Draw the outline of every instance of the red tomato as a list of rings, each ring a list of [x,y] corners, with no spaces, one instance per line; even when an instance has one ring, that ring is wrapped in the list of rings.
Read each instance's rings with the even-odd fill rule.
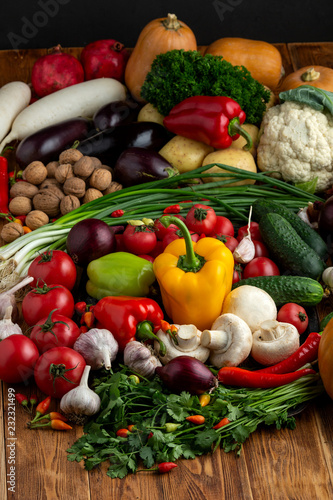
[[[34,375],[36,383],[39,389],[45,394],[55,398],[60,398],[72,389],[78,386],[84,370],[86,363],[82,355],[73,349],[68,347],[56,347],[47,351],[40,356],[34,368]]]
[[[268,249],[262,241],[254,240],[252,240],[255,250],[255,256],[253,257],[269,257],[269,253]]]
[[[215,212],[213,208],[203,204],[195,204],[189,211],[186,217],[185,221],[188,229],[199,234],[205,233],[203,234],[209,235],[213,230],[215,226],[217,217]]]
[[[27,293],[22,302],[22,312],[24,320],[29,326],[33,326],[41,319],[48,316],[53,309],[57,309],[58,313],[70,318],[74,315],[74,298],[70,291],[62,285],[54,284],[49,285],[45,285],[42,287],[35,287]]]
[[[77,275],[76,267],[73,260],[66,252],[59,250],[55,250],[49,251],[49,250],[36,257],[31,264],[28,271],[28,275],[33,277],[34,279],[30,286],[36,286],[39,279],[39,286],[44,282],[49,285],[50,284],[56,283],[64,286],[70,290],[72,290],[75,284]]]
[[[300,334],[304,333],[308,326],[308,315],[303,307],[295,303],[287,303],[282,306],[278,312],[277,317],[278,322],[284,322],[289,323],[295,326]]]
[[[146,225],[135,226],[128,224],[123,234],[123,242],[128,251],[134,254],[138,255],[143,254],[147,254],[153,250],[156,246],[157,240],[155,232],[153,228]]]
[[[212,232],[209,236],[216,235],[227,235],[234,236],[235,231],[232,222],[227,218],[223,216],[217,216],[216,218],[216,222]]]
[[[238,241],[235,237],[228,235],[222,234],[224,235],[217,235],[216,237],[225,244],[226,247],[230,249],[231,252],[233,252],[238,245],[239,242]]]
[[[239,264],[235,264],[234,268],[232,284],[236,283],[242,279],[243,279],[243,269],[241,265]]]
[[[148,260],[148,261],[153,263],[154,261],[154,257],[150,256],[152,255],[143,254],[141,255],[139,255],[139,257],[144,259]]]
[[[34,374],[34,367],[39,357],[39,352],[33,341],[24,335],[18,334],[13,334],[1,341],[0,356],[0,379],[11,384],[23,382],[27,381]]]
[[[162,251],[164,250],[162,241],[158,240],[154,249],[148,254],[155,259],[160,253],[164,252]]]
[[[54,347],[72,347],[79,336],[81,332],[77,324],[69,318],[57,313],[55,309],[48,316],[41,319],[33,328],[30,334],[30,338],[36,345],[40,353],[42,353]]]
[[[179,230],[180,231],[171,232],[164,237],[162,242],[163,250],[173,241],[178,239],[183,238],[182,235],[181,231]],[[192,241],[196,242],[200,239],[200,235],[191,231],[190,232],[190,233]]]
[[[244,280],[251,277],[262,276],[274,276],[281,275],[278,266],[270,259],[266,257],[257,257],[253,259],[245,266],[243,274]]]
[[[127,250],[124,244],[123,239],[123,234],[115,234],[116,242],[116,252],[126,252]]]
[[[163,225],[160,221],[160,219],[156,219],[154,222],[154,228],[157,239],[161,241],[163,240],[164,236],[170,232],[177,231],[179,228],[174,224],[170,224],[167,228],[163,226]],[[185,223],[185,219],[182,215],[178,214],[173,214],[171,215],[178,218]]]
[[[251,222],[250,225],[250,229],[251,239],[253,240],[262,241],[262,239],[259,228],[259,224],[256,222]],[[237,237],[238,241],[239,241],[248,234],[248,225],[245,225],[238,229]]]

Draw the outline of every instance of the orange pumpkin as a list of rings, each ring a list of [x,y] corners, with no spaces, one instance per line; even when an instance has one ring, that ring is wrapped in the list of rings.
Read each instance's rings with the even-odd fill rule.
[[[277,87],[284,73],[281,54],[275,46],[267,42],[233,37],[225,37],[217,40],[207,47],[205,54],[219,55],[235,66],[245,66],[254,78],[264,85],[273,90]]]
[[[333,69],[327,67],[321,66],[305,66],[294,72],[289,74],[283,81],[280,90],[284,91],[296,88],[302,85],[309,85],[333,92]]]
[[[140,95],[141,88],[150,69],[153,61],[157,55],[174,49],[197,50],[197,44],[195,36],[191,29],[184,23],[177,19],[176,15],[172,14],[168,14],[167,18],[160,18],[153,20],[147,24],[141,32],[134,48],[127,63],[125,71],[125,83],[133,98],[140,102],[144,102]]]
[[[319,345],[318,358],[319,372],[321,376],[325,389],[330,398],[333,399],[333,319],[331,319],[324,329]]]

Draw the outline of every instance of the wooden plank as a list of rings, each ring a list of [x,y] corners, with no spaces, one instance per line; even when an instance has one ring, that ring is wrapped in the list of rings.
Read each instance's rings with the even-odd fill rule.
[[[1,449],[0,456],[0,499],[7,500],[6,465],[5,452],[6,448],[5,443],[5,425],[3,413],[3,384],[0,380],[0,451]]]
[[[332,401],[327,396],[318,401],[316,405],[315,417],[319,430],[319,434],[321,442],[321,445],[325,459],[326,467],[330,476],[331,483],[333,483],[333,447],[332,436],[333,422]]]
[[[333,42],[320,42],[316,43],[311,42],[307,43],[289,43],[288,48],[291,58],[294,71],[305,66],[312,65],[318,65],[325,66],[333,68]]]

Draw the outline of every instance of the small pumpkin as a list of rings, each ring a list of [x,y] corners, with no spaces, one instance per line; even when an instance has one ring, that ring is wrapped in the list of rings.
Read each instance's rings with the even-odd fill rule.
[[[286,76],[281,85],[281,91],[285,91],[289,90],[294,89],[302,85],[309,85],[333,92],[333,69],[328,67],[320,66],[307,66],[301,68],[294,72]]]
[[[256,40],[233,37],[225,37],[215,41],[207,47],[205,54],[219,55],[235,66],[245,66],[252,76],[261,83],[273,90],[277,87],[281,79],[284,75],[284,69],[282,65],[282,58],[278,49],[273,45],[267,42]]]
[[[324,385],[326,391],[332,400],[333,398],[333,336],[333,319],[331,319],[325,327],[320,340],[318,354],[318,360],[319,372]]]
[[[134,48],[127,63],[125,71],[125,83],[133,98],[139,102],[146,102],[140,97],[141,88],[150,69],[153,61],[157,55],[174,49],[197,50],[197,44],[195,36],[191,28],[177,18],[176,14],[168,14],[167,17],[155,19],[148,23],[141,32]]]

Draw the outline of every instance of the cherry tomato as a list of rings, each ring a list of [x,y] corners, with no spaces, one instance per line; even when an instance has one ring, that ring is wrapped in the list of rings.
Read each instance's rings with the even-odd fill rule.
[[[169,233],[170,231],[173,232],[178,230],[179,228],[174,224],[170,224],[167,228],[163,226],[163,225],[160,221],[160,219],[156,219],[154,222],[154,228],[156,236],[158,240],[162,241],[165,235]],[[172,214],[173,216],[178,218],[185,223],[185,219],[182,215],[178,214]]]
[[[217,217],[215,212],[213,208],[203,204],[196,204],[192,206],[187,215],[185,221],[188,229],[199,234],[203,233],[209,235],[213,230],[215,226]]]
[[[35,381],[39,389],[45,394],[55,398],[60,398],[72,389],[78,386],[84,370],[86,363],[82,355],[73,349],[68,347],[55,347],[42,354],[35,365],[34,372]]]
[[[1,341],[0,356],[0,379],[10,384],[25,382],[34,374],[34,367],[39,357],[39,352],[34,342],[24,335],[18,334],[13,334]]]
[[[289,323],[295,326],[300,334],[304,333],[308,326],[308,315],[303,307],[295,303],[287,303],[282,306],[279,310],[277,316],[277,320],[280,322],[284,322]]]
[[[69,318],[72,318],[74,311],[74,298],[70,291],[62,285],[55,284],[47,285],[46,284],[42,287],[38,286],[29,291],[25,296],[22,302],[22,312],[25,322],[30,326],[35,325],[40,319],[48,316],[53,309],[57,309],[57,312]]]
[[[128,251],[134,254],[138,255],[143,254],[147,254],[153,250],[156,245],[157,241],[156,235],[154,229],[151,227],[146,225],[136,226],[128,224],[123,234],[123,242]]]
[[[262,241],[254,240],[252,240],[255,249],[255,253],[254,257],[269,257],[269,253],[268,249]]]
[[[72,347],[79,336],[81,332],[78,326],[74,321],[67,317],[57,313],[54,309],[48,316],[41,319],[37,323],[33,328],[30,334],[30,338],[36,345],[40,353],[42,353],[54,347]]]
[[[234,267],[233,278],[232,282],[233,284],[236,283],[242,279],[243,279],[243,269],[241,265],[237,263],[236,263]]]
[[[259,228],[259,224],[256,222],[251,222],[250,225],[250,229],[251,239],[253,240],[262,241],[262,239]],[[244,236],[248,235],[248,225],[246,225],[239,228],[237,234],[237,238],[239,242]]]
[[[229,248],[232,253],[238,245],[238,240],[234,237],[230,235],[226,235],[224,234],[222,235],[217,235],[216,238],[223,242],[227,248]]]
[[[59,250],[48,250],[34,259],[29,268],[28,275],[33,277],[35,281],[31,282],[31,286],[36,286],[38,279],[41,286],[44,281],[47,285],[56,283],[64,286],[70,290],[72,290],[75,284],[77,275],[76,267],[73,260],[66,252]]]
[[[183,238],[182,233],[179,229],[178,231],[172,232],[171,232],[164,237],[162,242],[163,250],[173,241],[178,239]],[[190,232],[190,233],[192,241],[196,242],[200,239],[200,235],[191,231]]]
[[[233,224],[232,223],[229,219],[223,216],[217,216],[216,218],[216,222],[212,232],[209,236],[216,235],[227,235],[234,236],[235,233]]]
[[[278,266],[270,259],[266,257],[256,257],[249,262],[244,269],[243,274],[244,280],[251,277],[262,276],[274,276],[281,275]]]

